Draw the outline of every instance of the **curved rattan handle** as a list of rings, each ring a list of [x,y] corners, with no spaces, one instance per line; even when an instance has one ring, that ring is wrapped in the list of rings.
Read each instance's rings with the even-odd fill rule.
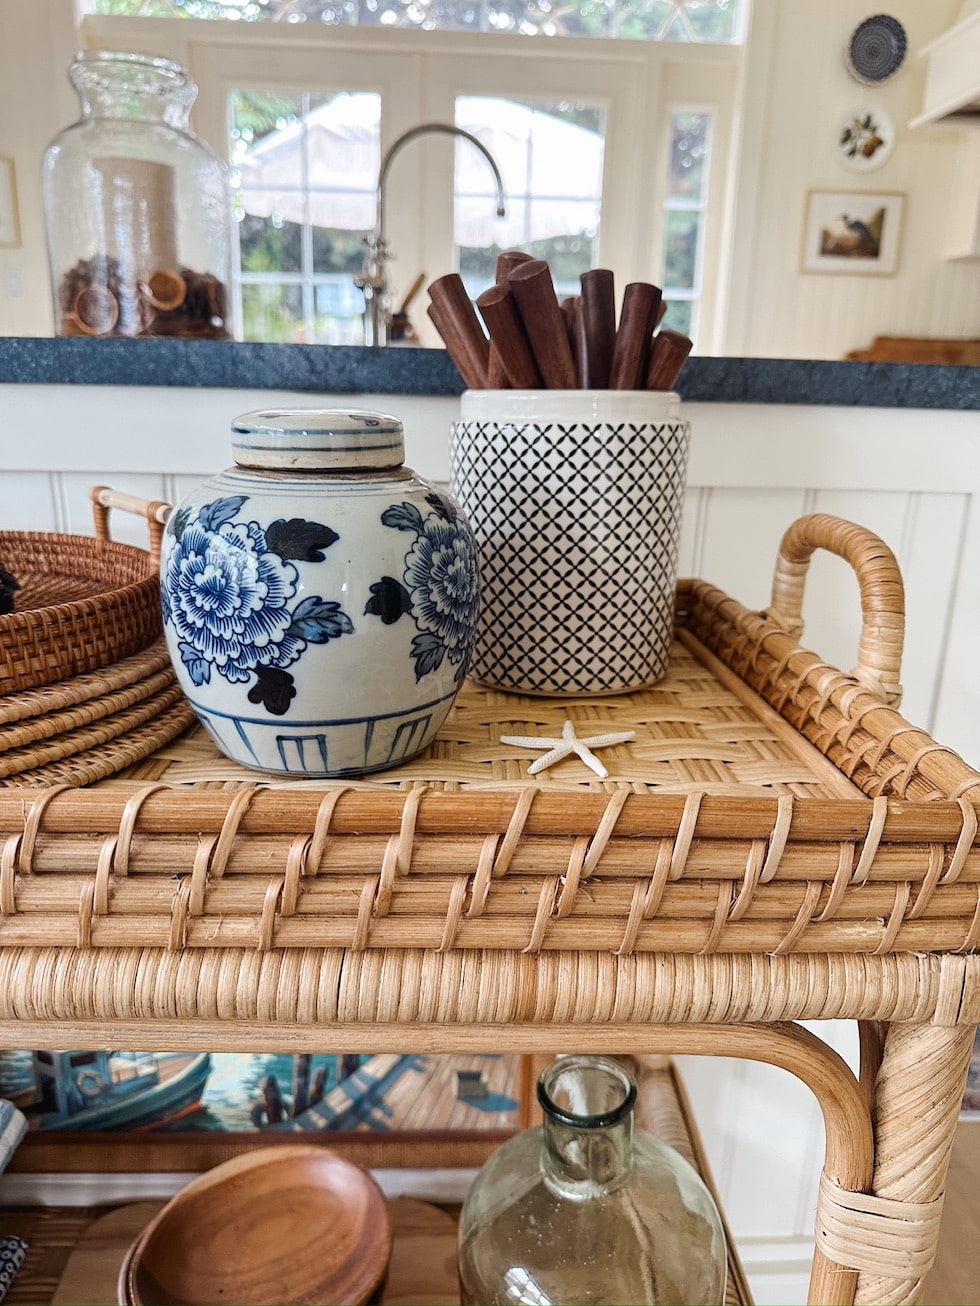
[[[902,693],[900,678],[905,626],[904,586],[896,558],[887,545],[871,531],[843,519],[825,513],[801,517],[788,528],[781,542],[773,580],[771,604],[766,616],[798,640],[803,631],[802,606],[806,575],[812,553],[820,547],[836,554],[853,566],[859,583],[862,612],[862,627],[858,651],[858,665],[849,673],[891,705],[898,706]]]
[[[146,518],[148,525],[150,557],[155,567],[159,568],[163,530],[172,508],[170,504],[163,501],[150,501],[103,486],[93,486],[89,493],[92,502],[95,531],[98,538],[110,540],[109,521],[109,509],[116,508]]]

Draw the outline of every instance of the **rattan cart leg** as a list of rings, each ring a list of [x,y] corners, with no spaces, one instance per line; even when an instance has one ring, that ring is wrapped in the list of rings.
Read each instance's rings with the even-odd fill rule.
[[[887,1033],[887,1023],[882,1021],[858,1020],[858,1026],[860,1053],[860,1083],[866,1094],[869,1105],[874,1103],[875,1085],[883,1054],[885,1037]]]
[[[848,1306],[859,1303],[894,1306],[914,1303],[935,1255],[946,1172],[975,1035],[975,1027],[901,1023],[883,1026],[884,1040],[875,1085],[872,1120],[866,1091],[839,1056],[811,1032],[787,1021],[767,1025],[659,1027],[665,1051],[748,1057],[787,1069],[811,1088],[822,1110],[826,1132],[826,1149],[816,1221],[816,1243],[808,1299],[811,1306]],[[878,1038],[862,1039],[863,1067],[878,1060]]]
[[[861,1198],[871,1187],[874,1160],[873,1135],[867,1095],[844,1060],[815,1034],[791,1022],[782,1021],[765,1024],[647,1027],[642,1036],[644,1044],[656,1039],[664,1052],[745,1057],[785,1069],[810,1087],[822,1111],[826,1137],[822,1190]],[[833,1240],[823,1247],[818,1239],[812,1266],[808,1301],[814,1306],[852,1306],[858,1279],[855,1266],[835,1253]]]
[[[935,1257],[946,1174],[976,1032],[975,1025],[944,1026],[900,1023],[889,1026],[876,1085],[873,1117],[875,1136],[874,1202],[862,1211],[852,1212],[853,1262],[860,1270],[854,1302],[888,1306],[916,1302],[925,1276]]]

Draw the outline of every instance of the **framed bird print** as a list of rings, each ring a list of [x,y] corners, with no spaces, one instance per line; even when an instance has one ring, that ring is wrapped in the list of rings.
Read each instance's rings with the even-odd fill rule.
[[[805,213],[801,270],[805,273],[832,273],[848,275],[891,275],[897,270],[904,212],[905,195],[896,193],[861,191],[813,191],[808,192]]]

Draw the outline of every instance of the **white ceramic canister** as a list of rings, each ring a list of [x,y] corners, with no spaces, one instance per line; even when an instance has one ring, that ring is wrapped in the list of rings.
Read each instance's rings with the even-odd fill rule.
[[[450,485],[473,529],[479,554],[481,605],[470,675],[482,684],[533,694],[615,694],[654,684],[667,672],[672,642],[676,574],[690,431],[674,392],[595,390],[465,391],[451,436]]]
[[[231,426],[235,466],[210,478],[182,501],[169,517],[162,549],[161,578],[165,634],[179,680],[203,724],[226,755],[253,768],[315,778],[354,775],[398,765],[422,751],[435,737],[467,672],[479,598],[474,535],[452,497],[405,466],[401,421],[385,414],[353,411],[287,410],[247,413]]]

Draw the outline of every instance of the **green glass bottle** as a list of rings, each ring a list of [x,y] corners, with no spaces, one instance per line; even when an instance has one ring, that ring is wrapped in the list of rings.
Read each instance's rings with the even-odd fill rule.
[[[724,1301],[728,1264],[723,1227],[711,1194],[695,1169],[673,1149],[649,1133],[633,1129],[636,1083],[625,1067],[610,1058],[566,1055],[549,1064],[538,1082],[538,1097],[544,1112],[544,1123],[505,1142],[480,1171],[465,1200],[459,1224],[459,1271],[463,1306],[531,1304],[541,1306],[600,1303],[606,1306],[677,1303],[686,1306],[717,1306]]]

